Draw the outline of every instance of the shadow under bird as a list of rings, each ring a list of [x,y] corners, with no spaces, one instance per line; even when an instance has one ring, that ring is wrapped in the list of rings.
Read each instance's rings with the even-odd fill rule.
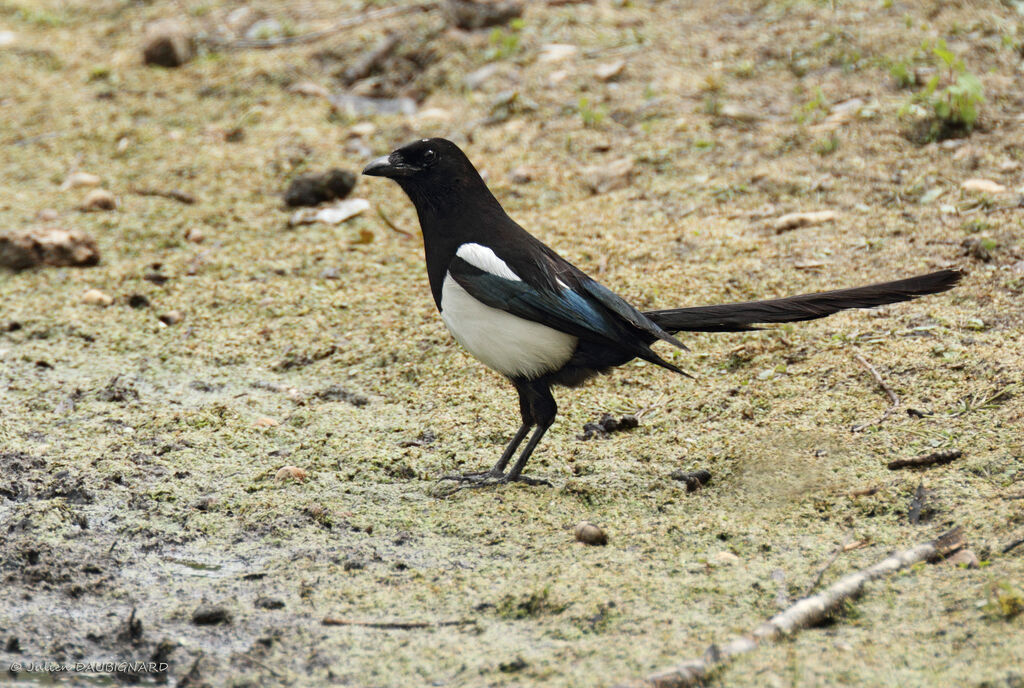
[[[811,320],[847,309],[876,307],[949,290],[962,276],[952,269],[873,285],[768,300],[641,312],[581,271],[510,219],[463,151],[450,141],[436,138],[413,142],[367,164],[362,174],[390,178],[399,184],[416,208],[422,230],[429,283],[442,320],[459,343],[484,364],[508,378],[518,393],[522,424],[490,471],[448,477],[479,485],[517,481],[542,483],[521,474],[527,461],[556,416],[557,406],[551,391],[552,385],[577,386],[594,376],[638,358],[683,375],[683,370],[660,357],[650,346],[661,340],[685,351],[686,347],[673,335],[678,332],[724,332],[757,329],[755,325]],[[533,428],[532,434],[514,464],[506,471],[508,463]]]

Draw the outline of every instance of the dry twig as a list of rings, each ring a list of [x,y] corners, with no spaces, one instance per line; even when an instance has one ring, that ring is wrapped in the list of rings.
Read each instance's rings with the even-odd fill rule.
[[[394,621],[367,621],[351,620],[333,617],[323,617],[321,624],[329,626],[357,626],[388,630],[407,630],[427,628],[472,625],[478,623],[474,619],[466,619],[432,622]]]
[[[729,661],[732,657],[756,649],[760,643],[773,641],[821,623],[837,610],[844,602],[857,596],[868,582],[882,578],[919,562],[942,558],[962,548],[964,543],[960,528],[956,528],[934,540],[891,555],[867,569],[847,575],[821,593],[798,601],[786,610],[762,624],[750,634],[736,638],[722,645],[710,645],[702,658],[685,661],[674,667],[657,672],[633,683],[623,684],[619,688],[681,688],[704,685],[711,672]]]
[[[874,367],[860,354],[856,354],[855,358],[861,365],[867,369],[881,389],[886,393],[892,405],[873,423],[868,423],[854,426],[852,429],[853,433],[862,431],[871,425],[876,425],[880,424],[894,412],[900,406],[900,402],[899,398]]]
[[[890,470],[895,470],[905,468],[920,468],[935,465],[941,465],[949,463],[962,456],[962,450],[947,450],[934,452],[929,454],[908,459],[899,459],[891,461],[887,466]]]

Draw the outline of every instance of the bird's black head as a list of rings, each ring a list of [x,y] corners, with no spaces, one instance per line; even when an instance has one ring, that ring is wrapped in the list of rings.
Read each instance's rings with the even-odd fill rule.
[[[418,140],[399,148],[390,154],[371,161],[363,170],[364,175],[386,177],[394,180],[402,187],[421,213],[428,211],[440,215],[446,215],[468,202],[497,203],[468,157],[453,142],[440,138]]]

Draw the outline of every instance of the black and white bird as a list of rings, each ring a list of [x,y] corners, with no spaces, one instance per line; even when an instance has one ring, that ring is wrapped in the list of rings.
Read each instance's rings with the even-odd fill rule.
[[[508,378],[518,392],[522,424],[491,470],[457,477],[471,483],[538,482],[521,474],[526,462],[556,417],[557,407],[551,392],[552,385],[577,386],[594,376],[638,358],[683,375],[683,370],[661,358],[651,347],[658,340],[686,350],[674,334],[681,331],[721,332],[757,329],[753,325],[810,320],[852,308],[866,308],[904,301],[953,288],[962,273],[946,270],[875,285],[770,300],[641,312],[575,267],[510,219],[466,155],[452,142],[438,138],[415,141],[367,164],[362,174],[394,179],[413,202],[421,224],[429,284],[442,320],[458,342],[484,364]],[[505,468],[532,428],[534,432],[510,469]]]

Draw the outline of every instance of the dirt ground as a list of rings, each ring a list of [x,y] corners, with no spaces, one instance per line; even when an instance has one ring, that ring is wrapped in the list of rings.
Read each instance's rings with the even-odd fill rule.
[[[469,33],[448,28],[439,9],[380,19],[309,42],[270,49],[232,49],[214,41],[249,30],[257,39],[320,30],[364,8],[357,2],[271,3],[2,0],[0,4],[0,232],[50,224],[91,233],[103,254],[98,267],[0,271],[0,581],[0,681],[26,686],[165,682],[176,686],[609,686],[644,675],[750,630],[810,589],[838,547],[860,544],[836,557],[814,589],[959,524],[981,565],[926,564],[876,583],[827,625],[745,655],[708,680],[714,686],[1020,686],[1024,680],[1024,546],[1006,548],[1024,536],[1024,335],[1022,11],[1018,2],[823,1],[530,3],[520,22]],[[336,167],[352,170],[410,140],[438,134],[462,144],[514,218],[562,254],[644,309],[743,300],[880,281],[957,265],[968,273],[957,290],[911,303],[752,333],[684,336],[693,353],[661,351],[698,377],[691,381],[636,362],[579,390],[557,391],[561,415],[528,467],[555,487],[512,486],[437,496],[439,475],[490,466],[517,424],[514,390],[456,346],[438,318],[427,287],[415,214],[400,190],[387,180],[360,179],[354,193],[373,208],[346,223],[290,226],[281,193],[296,174]],[[927,143],[928,79],[941,91],[958,75],[937,56],[940,39],[985,89],[971,135]],[[148,21],[176,17],[203,39],[196,57],[175,70],[143,65],[140,48]],[[6,673],[12,662],[158,661],[169,667],[160,675]],[[417,115],[353,115],[294,88],[306,81],[334,93],[414,98]],[[71,172],[94,173],[117,200],[116,211],[82,212],[87,188],[61,189]],[[585,169],[625,158],[634,166],[623,187],[596,194],[587,188]],[[604,412],[640,414],[639,428],[586,442],[576,437]],[[946,449],[962,449],[963,458],[925,470],[888,471],[887,462]],[[400,37],[390,56],[353,80],[346,72],[388,32]],[[787,212],[834,211],[833,221],[776,233],[772,224]],[[610,541],[602,548],[575,543],[572,529],[583,519],[602,525]],[[324,617],[363,622],[426,622],[414,629],[322,625]],[[710,470],[712,482],[690,494],[671,472]],[[902,402],[881,424],[890,401],[856,356],[870,362]],[[284,465],[306,470],[305,481],[276,479]],[[91,288],[114,299],[108,306],[81,302]],[[987,192],[962,188],[969,178],[996,182]],[[142,191],[191,193],[194,204]]]

